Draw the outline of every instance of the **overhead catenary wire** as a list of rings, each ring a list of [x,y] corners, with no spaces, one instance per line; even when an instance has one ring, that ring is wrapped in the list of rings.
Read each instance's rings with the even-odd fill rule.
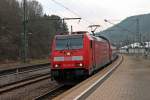
[[[95,23],[91,22],[84,18],[79,15],[79,14],[67,7],[63,4],[55,0],[50,0],[52,1],[56,4],[62,7],[70,12],[78,17],[82,18],[84,21],[90,24],[94,24]]]
[[[43,6],[47,8],[46,9],[54,10],[50,12],[52,12],[56,11],[49,6],[47,7],[48,6]],[[49,1],[51,0],[44,0],[44,2],[49,2],[47,3],[51,4],[53,3]],[[65,16],[61,14],[61,18],[62,16],[64,19]]]

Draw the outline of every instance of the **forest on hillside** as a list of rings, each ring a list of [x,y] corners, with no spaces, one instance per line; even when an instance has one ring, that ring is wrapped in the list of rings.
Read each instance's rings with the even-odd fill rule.
[[[50,51],[50,47],[52,39],[55,34],[60,33],[64,31],[68,31],[68,29],[66,23],[63,26],[62,19],[62,18],[56,15],[48,15],[44,14],[42,5],[37,1],[33,0],[31,0],[26,2],[26,6],[27,10],[26,9],[27,27],[27,34],[28,52],[28,58],[44,58],[49,56]],[[23,23],[23,2],[22,2],[15,0],[0,0],[0,61],[7,60],[18,60],[21,58],[22,46]],[[52,19],[59,19],[57,20],[50,20]]]

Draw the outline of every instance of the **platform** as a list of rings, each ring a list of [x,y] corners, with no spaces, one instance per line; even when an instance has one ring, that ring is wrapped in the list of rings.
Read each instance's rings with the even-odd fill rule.
[[[124,56],[124,60],[123,62],[113,74],[99,87],[86,99],[89,100],[150,100],[150,62],[149,60],[145,60],[142,58],[135,57],[129,56]]]

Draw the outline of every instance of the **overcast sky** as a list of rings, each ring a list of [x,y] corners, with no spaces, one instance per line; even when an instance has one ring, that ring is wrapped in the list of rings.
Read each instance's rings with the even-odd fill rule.
[[[109,24],[104,22],[104,19],[107,19],[113,22],[114,23],[116,23],[125,18],[129,16],[141,14],[145,14],[150,13],[150,0],[54,0],[62,4],[76,13],[84,19],[79,23],[77,22],[79,21],[69,21],[67,22],[70,27],[71,23],[74,27],[74,30],[87,30],[87,28],[90,23],[99,24],[103,26],[101,29],[101,30],[111,26]],[[43,6],[45,12],[50,15],[52,14],[56,14],[62,17],[79,17],[71,13],[67,10],[55,3],[51,0],[38,0]]]

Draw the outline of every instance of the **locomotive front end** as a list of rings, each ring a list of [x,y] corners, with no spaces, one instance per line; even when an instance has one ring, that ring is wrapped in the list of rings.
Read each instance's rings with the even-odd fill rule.
[[[56,80],[60,80],[73,79],[80,76],[84,75],[84,49],[83,51],[84,45],[83,46],[84,40],[84,35],[63,35],[59,36],[56,36],[53,42],[53,47],[52,51],[51,64],[52,64],[51,69],[51,77]]]

